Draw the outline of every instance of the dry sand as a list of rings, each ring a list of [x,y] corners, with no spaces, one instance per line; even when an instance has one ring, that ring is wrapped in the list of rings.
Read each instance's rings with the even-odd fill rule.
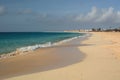
[[[30,54],[19,56],[16,57],[3,60],[1,60],[0,65],[0,77],[1,79],[10,80],[120,80],[120,56],[119,58],[120,51],[119,53],[120,47],[120,33],[115,33],[113,32],[109,33],[105,33],[101,32],[99,33],[92,33],[92,36],[85,40],[80,44],[80,40],[79,39],[75,40],[72,41],[68,44],[61,45],[57,47],[38,50],[34,51],[36,52],[31,52]]]

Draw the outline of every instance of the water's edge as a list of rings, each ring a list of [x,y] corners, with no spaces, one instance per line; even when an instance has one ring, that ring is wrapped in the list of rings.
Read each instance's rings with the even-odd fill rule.
[[[36,45],[23,47],[19,48],[12,52],[6,54],[2,54],[0,55],[0,59],[3,59],[16,56],[18,55],[22,55],[26,52],[34,51],[35,50],[39,48],[46,48],[51,47],[62,44],[63,43],[65,43],[78,38],[90,36],[89,35],[88,33],[85,33],[85,35],[74,37],[68,39],[62,40],[58,42],[53,43],[49,42],[48,42],[44,44],[38,44]]]

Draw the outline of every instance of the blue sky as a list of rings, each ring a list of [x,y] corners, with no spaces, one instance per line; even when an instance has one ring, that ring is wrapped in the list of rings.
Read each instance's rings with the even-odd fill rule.
[[[56,31],[66,30],[79,29],[91,28],[98,27],[105,27],[103,28],[112,27],[119,27],[120,25],[120,5],[119,7],[120,0],[0,0],[0,32],[15,31]]]

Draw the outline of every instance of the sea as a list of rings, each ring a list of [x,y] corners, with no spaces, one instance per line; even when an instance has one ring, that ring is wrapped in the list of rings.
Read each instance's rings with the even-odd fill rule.
[[[1,54],[5,54],[18,50],[25,51],[30,50],[34,50],[38,48],[50,47],[51,46],[55,45],[60,42],[65,42],[75,38],[84,36],[86,34],[84,33],[79,33],[63,32],[0,32],[0,56]]]

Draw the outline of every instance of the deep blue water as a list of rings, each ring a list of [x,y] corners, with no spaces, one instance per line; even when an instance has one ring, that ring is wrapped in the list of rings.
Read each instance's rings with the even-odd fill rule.
[[[82,33],[74,33],[58,32],[0,32],[0,54],[7,53],[14,51],[18,48],[29,46],[32,46],[38,44],[44,44],[48,42],[54,43],[59,41],[74,37],[81,36],[85,35]]]

